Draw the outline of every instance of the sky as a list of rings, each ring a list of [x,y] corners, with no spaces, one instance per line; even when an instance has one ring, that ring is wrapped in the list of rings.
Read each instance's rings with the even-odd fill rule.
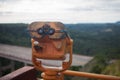
[[[65,23],[98,23],[113,22],[120,21],[120,0],[0,0],[0,23],[30,23],[36,21],[59,21]]]

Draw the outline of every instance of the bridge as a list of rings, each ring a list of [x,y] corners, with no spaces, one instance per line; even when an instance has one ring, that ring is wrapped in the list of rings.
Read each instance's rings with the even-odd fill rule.
[[[7,70],[5,69],[11,68],[12,72],[14,69],[14,61],[24,62],[23,63],[25,64],[23,65],[32,64],[31,58],[32,56],[32,51],[31,50],[33,49],[26,47],[14,46],[12,45],[0,44],[0,57],[6,58],[11,60],[11,61],[10,65],[2,67],[1,65],[0,68],[0,72],[3,72],[1,71],[3,70]],[[83,66],[89,62],[89,61],[93,59],[93,57],[86,56],[73,54],[73,59],[72,66]],[[1,73],[0,73],[1,76],[2,73]]]

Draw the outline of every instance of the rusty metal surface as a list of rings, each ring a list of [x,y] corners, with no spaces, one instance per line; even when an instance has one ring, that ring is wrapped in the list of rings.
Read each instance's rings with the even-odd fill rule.
[[[26,66],[24,67],[19,69],[11,73],[0,78],[0,80],[37,80],[36,77],[36,69],[35,71],[34,67]]]

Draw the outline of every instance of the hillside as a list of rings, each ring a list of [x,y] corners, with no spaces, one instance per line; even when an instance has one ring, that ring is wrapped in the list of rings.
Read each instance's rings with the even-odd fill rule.
[[[101,74],[109,75],[116,76],[120,76],[120,59],[118,60],[111,60],[107,62],[106,63],[106,59],[102,56],[98,56],[96,57],[86,65],[82,68],[79,69],[79,71],[86,72],[94,73]],[[99,80],[97,79],[92,79],[81,77],[72,77],[68,80]]]
[[[106,74],[111,75],[120,76],[120,60],[115,60],[105,68],[102,72],[102,74]]]
[[[119,45],[120,40],[120,36],[119,38],[120,32],[120,24],[114,23],[107,23],[105,24],[76,24],[66,25],[70,34],[74,41],[74,49],[75,53],[78,53],[86,55],[95,55],[100,54],[107,55],[107,57],[113,58],[118,58],[116,57],[115,57],[117,54],[119,59],[120,55],[120,48],[119,50],[120,44]]]
[[[74,41],[73,49],[73,53],[85,55],[95,56],[95,58],[87,65],[82,68],[76,67],[70,68],[73,70],[79,70],[79,69],[80,68],[80,70],[94,73],[99,73],[99,74],[103,73],[104,74],[108,74],[120,76],[120,73],[118,72],[119,68],[119,62],[115,62],[111,64],[109,64],[110,61],[115,60],[120,60],[120,27],[120,23],[103,23],[99,24],[95,23],[97,24],[65,24],[66,27],[71,37]],[[17,45],[22,46],[31,47],[30,37],[28,32],[27,29],[28,24],[24,24],[20,23],[19,24],[15,23],[17,24],[0,24],[0,43],[7,44]]]
[[[14,24],[10,23],[12,24],[0,24],[0,43],[9,44],[22,46],[26,46],[30,47],[30,37],[28,31],[27,33],[27,28],[28,24],[21,24],[23,23]]]
[[[99,24],[95,23],[97,24],[65,24],[66,28],[67,28],[68,32],[74,41],[74,43],[73,52],[79,54],[88,55],[92,55],[92,56],[100,54],[106,55],[106,56],[114,59],[119,58],[120,58],[120,40],[120,36],[119,38],[120,32],[120,24],[118,23],[109,23]],[[30,47],[31,46],[29,32],[28,34],[27,28],[28,24],[22,24],[18,23],[20,24],[0,24],[0,43],[10,44],[15,45],[26,46]]]

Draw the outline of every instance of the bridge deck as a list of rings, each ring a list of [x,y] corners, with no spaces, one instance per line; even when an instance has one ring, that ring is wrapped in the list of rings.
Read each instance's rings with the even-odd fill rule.
[[[31,52],[31,48],[17,46],[2,44],[0,44],[0,57],[8,58],[9,59],[16,60],[22,62],[29,63],[27,64],[32,64],[31,59],[31,55],[32,57]],[[86,56],[73,54],[73,61],[72,66],[83,66],[87,63],[92,59],[94,58],[92,57]]]

